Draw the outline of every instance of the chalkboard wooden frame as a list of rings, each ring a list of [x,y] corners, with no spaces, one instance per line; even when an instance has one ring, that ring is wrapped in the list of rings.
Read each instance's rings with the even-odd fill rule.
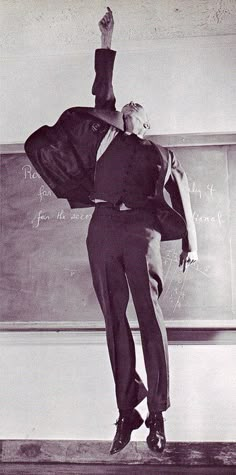
[[[208,322],[203,320],[191,321],[168,321],[167,326],[168,334],[171,341],[184,342],[190,342],[194,341],[200,343],[207,341],[211,341],[211,343],[228,342],[234,342],[236,334],[236,319],[234,320],[219,320]],[[210,145],[236,145],[236,132],[229,134],[191,134],[177,135],[149,136],[151,138],[164,146],[179,147],[196,147]],[[58,322],[15,322],[0,322],[0,331],[40,331],[44,330],[49,331],[56,331],[60,330],[65,331],[104,331],[104,327],[96,322]],[[2,144],[0,147],[0,154],[13,154],[24,153],[23,144]],[[137,326],[133,326],[133,330],[137,331]],[[224,334],[228,331],[228,337]],[[213,339],[213,334],[217,336]]]
[[[163,146],[174,147],[192,146],[213,145],[236,145],[236,131],[231,133],[206,133],[202,134],[194,133],[182,134],[150,135],[146,137],[154,140],[158,143]],[[3,142],[0,146],[0,154],[24,153],[23,143],[9,143],[3,144]]]

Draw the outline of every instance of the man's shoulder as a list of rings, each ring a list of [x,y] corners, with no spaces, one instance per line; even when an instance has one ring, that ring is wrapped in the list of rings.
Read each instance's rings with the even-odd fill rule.
[[[170,153],[170,151],[167,147],[163,147],[163,146],[155,142],[151,139],[148,137],[147,137],[143,139],[143,144],[145,147],[149,147],[150,151],[155,155],[162,158],[164,161],[168,161]]]
[[[69,109],[64,112],[68,115],[73,115],[74,117],[79,116],[85,115],[88,117],[99,119],[99,120],[104,122],[109,125],[115,127],[123,132],[124,128],[123,117],[121,113],[122,112],[116,111],[103,109],[99,109],[91,107],[81,107],[77,106]]]

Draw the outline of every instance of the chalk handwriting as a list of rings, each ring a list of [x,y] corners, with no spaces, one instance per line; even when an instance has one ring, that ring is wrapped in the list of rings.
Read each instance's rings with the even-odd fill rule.
[[[216,215],[206,216],[207,215],[202,215],[199,213],[195,211],[193,213],[193,217],[196,223],[199,224],[216,224],[220,226],[221,227],[224,223],[223,216],[221,212],[222,211],[218,211]]]
[[[31,221],[33,229],[34,228],[38,228],[42,222],[48,221],[50,218],[49,214],[45,213],[44,214],[42,210],[40,210],[34,217],[32,221]]]
[[[189,192],[192,193],[198,194],[199,198],[201,199],[202,197],[202,193],[201,188],[198,187],[194,181],[189,188]]]
[[[77,272],[78,274],[78,269],[72,269],[64,268],[64,270],[69,272],[70,273],[70,277],[73,277]]]
[[[73,213],[70,218],[72,219],[70,220],[86,220],[90,219],[92,215],[90,214],[77,213]]]
[[[39,190],[38,196],[39,196],[40,201],[41,203],[44,197],[52,196],[52,191],[50,189],[46,189],[44,185],[41,185],[40,189]]]
[[[64,210],[61,210],[57,212],[57,220],[65,220],[66,216]]]
[[[216,190],[213,184],[212,183],[208,183],[207,185],[203,187],[198,184],[194,181],[189,185],[189,191],[191,194],[195,194],[199,199],[201,199],[205,197],[208,198],[210,195],[211,199],[216,191]]]
[[[62,209],[59,210],[55,211],[53,211],[55,212],[50,214],[46,211],[40,210],[36,212],[36,213],[31,221],[31,223],[33,228],[37,229],[41,226],[40,225],[50,220],[55,220],[60,222],[61,223],[68,221],[70,222],[87,221],[91,218],[92,214],[78,213],[73,212],[71,215],[67,213]]]
[[[164,270],[164,281],[166,280],[169,273],[173,274],[173,269],[178,271],[179,269],[178,264],[179,266],[179,258],[180,252],[177,251],[173,249],[170,249],[162,253],[163,262]],[[210,277],[210,273],[211,269],[209,265],[198,261],[194,263],[188,268],[200,273],[206,277]],[[183,274],[182,270],[180,274],[179,272],[179,280],[177,277],[178,273],[175,277],[176,281],[177,281],[182,284],[182,274]]]
[[[185,295],[184,289],[186,281],[187,271],[186,271],[183,277],[183,278],[180,289],[178,292],[178,296],[174,307],[173,312],[174,313],[176,309],[181,307],[182,302],[184,301]]]
[[[31,165],[29,164],[22,166],[22,170],[24,174],[24,179],[31,179],[29,180],[40,178],[39,174],[35,171],[33,170]]]
[[[216,191],[213,184],[210,185],[210,184],[207,185],[207,189],[209,192],[211,197],[213,197],[213,193]]]

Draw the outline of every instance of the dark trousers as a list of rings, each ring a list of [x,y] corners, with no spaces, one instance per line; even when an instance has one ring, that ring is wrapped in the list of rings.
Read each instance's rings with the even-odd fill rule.
[[[116,394],[118,409],[122,412],[127,412],[131,410],[147,395],[148,411],[165,411],[169,406],[169,389],[168,350],[167,337],[162,312],[158,302],[158,298],[162,290],[162,264],[160,252],[160,234],[155,227],[155,216],[151,210],[136,209],[125,211],[121,211],[98,204],[95,210],[88,229],[87,245],[93,283],[105,320],[107,341],[110,359],[115,382]],[[147,378],[148,392],[135,370],[135,349],[132,335],[126,314],[129,297],[129,288],[131,292],[138,320],[140,331]]]

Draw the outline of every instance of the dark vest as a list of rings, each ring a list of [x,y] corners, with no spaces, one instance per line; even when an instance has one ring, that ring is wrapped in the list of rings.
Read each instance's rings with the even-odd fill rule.
[[[141,139],[135,135],[127,135],[121,132],[117,135],[97,162],[95,171],[94,184],[94,189],[90,196],[91,200],[98,199],[107,201],[113,204],[122,203],[131,208],[144,207],[150,203],[150,198],[154,196],[160,168],[161,161],[156,149],[150,141]]]

